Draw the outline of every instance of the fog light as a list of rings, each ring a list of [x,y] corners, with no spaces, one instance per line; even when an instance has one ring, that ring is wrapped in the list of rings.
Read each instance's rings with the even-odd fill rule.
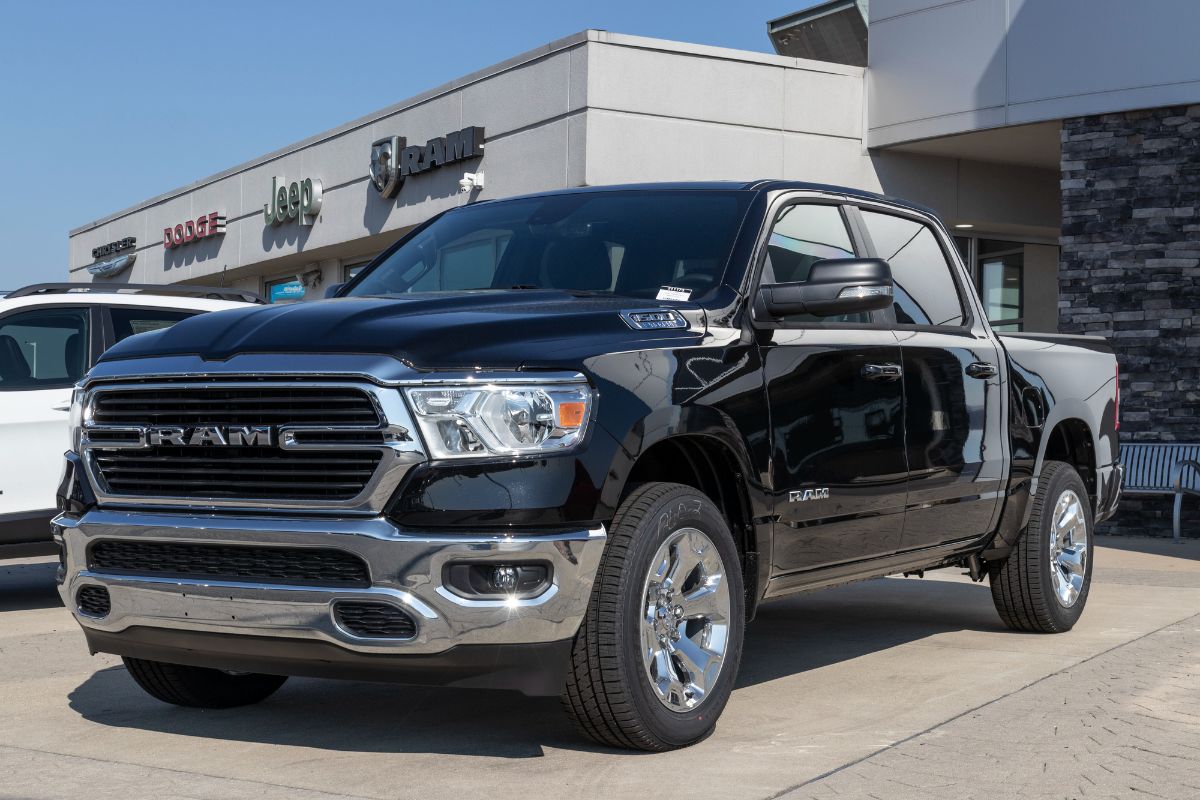
[[[544,592],[551,584],[552,573],[550,565],[544,562],[528,562],[504,564],[473,562],[459,562],[449,564],[444,568],[443,583],[448,590],[461,597],[474,600],[521,600],[536,597]]]
[[[517,571],[514,567],[508,566],[500,566],[493,569],[491,579],[491,585],[498,591],[506,593],[510,593],[517,587]]]

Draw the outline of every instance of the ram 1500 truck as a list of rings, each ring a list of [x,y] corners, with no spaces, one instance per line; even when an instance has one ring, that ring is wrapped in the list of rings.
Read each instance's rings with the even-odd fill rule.
[[[121,343],[106,353],[75,391],[73,447],[59,488],[62,597],[83,628],[90,651],[120,654],[134,680],[155,698],[184,706],[225,707],[262,701],[292,675],[362,678],[559,694],[584,734],[609,745],[662,751],[694,743],[712,731],[736,681],[746,626],[760,603],[796,592],[890,574],[956,566],[989,583],[1000,617],[1016,631],[1063,632],[1075,625],[1088,597],[1094,524],[1113,514],[1119,496],[1117,363],[1102,338],[995,333],[943,224],[922,207],[848,189],[789,181],[594,187],[464,205],[417,226],[326,302],[211,313]]]

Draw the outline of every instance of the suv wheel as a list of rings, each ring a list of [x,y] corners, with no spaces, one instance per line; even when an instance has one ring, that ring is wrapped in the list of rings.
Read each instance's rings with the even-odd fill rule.
[[[572,662],[563,699],[568,711],[585,735],[602,744],[657,752],[691,745],[709,735],[730,696],[740,663],[745,617],[740,559],[727,523],[709,499],[691,487],[665,482],[639,485],[621,504],[615,517],[584,620],[574,642]]]
[[[251,673],[235,673],[214,669],[189,666],[125,657],[123,661],[129,673],[141,688],[156,699],[179,706],[213,709],[229,708],[257,703],[274,693],[287,680],[286,676],[275,676]]]
[[[1046,462],[1039,478],[1039,491],[1034,500],[1029,524],[1008,559],[990,569],[990,581],[994,603],[1004,623],[1013,630],[1054,633],[1070,630],[1082,614],[1089,590],[1092,566],[1093,522],[1086,487],[1076,470],[1068,463]]]

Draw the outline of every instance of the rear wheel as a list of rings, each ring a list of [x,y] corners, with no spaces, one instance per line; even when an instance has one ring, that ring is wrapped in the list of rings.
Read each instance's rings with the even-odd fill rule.
[[[125,657],[123,661],[129,673],[141,688],[156,699],[179,706],[214,709],[227,708],[257,703],[274,693],[286,680],[286,676],[276,676],[251,673],[235,673],[219,670]]]
[[[652,483],[639,486],[624,500],[615,517],[584,620],[575,640],[563,703],[584,734],[604,745],[654,751],[670,750],[696,743],[710,734],[730,695],[740,662],[745,613],[739,556],[727,524],[711,501],[693,488],[677,484]]]
[[[1092,514],[1085,485],[1074,467],[1062,462],[1047,462],[1039,478],[1039,491],[1034,500],[1029,524],[1008,559],[990,568],[990,581],[994,603],[1004,623],[1014,630],[1055,633],[1070,630],[1082,614],[1090,587],[1093,535]]]

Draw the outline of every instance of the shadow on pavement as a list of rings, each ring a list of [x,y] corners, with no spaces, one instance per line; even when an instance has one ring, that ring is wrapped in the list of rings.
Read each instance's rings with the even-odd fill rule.
[[[0,562],[0,612],[29,610],[55,607],[62,605],[55,582],[55,575],[57,568],[57,559],[47,561],[11,563]]]
[[[1094,540],[1096,546],[1110,549],[1171,557],[1188,560],[1200,560],[1200,538],[1185,538],[1178,542],[1169,537],[1149,536],[1140,537],[1119,535],[1097,535]]]
[[[511,692],[411,687],[383,684],[294,679],[261,705],[220,711],[179,708],[159,703],[141,692],[122,668],[114,667],[94,673],[70,694],[70,707],[90,721],[104,725],[234,741],[300,746],[347,752],[407,752],[518,758],[541,757],[544,747],[603,752],[576,733],[555,698],[530,698]],[[841,662],[946,631],[966,629],[1002,631],[986,586],[947,581],[883,579],[799,597],[766,606],[748,631],[739,686],[748,686]]]
[[[766,604],[760,608],[756,619],[748,628],[738,686],[749,686],[845,661],[945,632],[965,630],[988,631],[1004,636],[1022,636],[1005,629],[995,610],[987,584],[912,578],[885,578],[828,589]]]

